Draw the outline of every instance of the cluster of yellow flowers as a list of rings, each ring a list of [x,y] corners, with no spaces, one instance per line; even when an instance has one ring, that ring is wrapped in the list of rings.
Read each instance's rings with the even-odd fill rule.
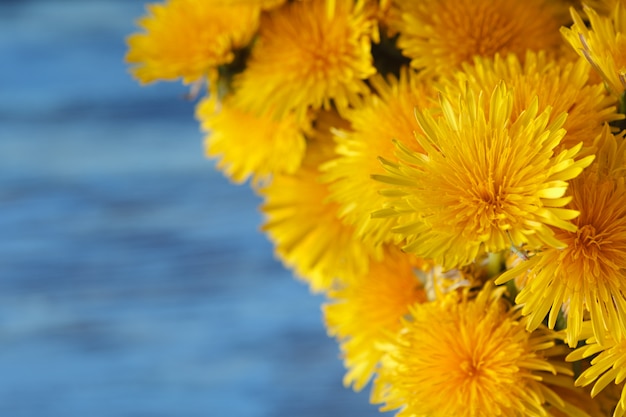
[[[127,60],[140,83],[181,79],[198,97],[197,116],[206,135],[206,152],[234,183],[247,183],[263,198],[264,230],[275,244],[277,256],[315,291],[327,296],[323,310],[329,334],[338,340],[347,370],[344,383],[359,391],[371,381],[371,401],[404,417],[441,416],[626,416],[626,181],[625,99],[626,81],[626,0],[590,0],[584,4],[561,0],[167,0],[148,6],[147,15],[138,21],[141,31],[129,36]]]

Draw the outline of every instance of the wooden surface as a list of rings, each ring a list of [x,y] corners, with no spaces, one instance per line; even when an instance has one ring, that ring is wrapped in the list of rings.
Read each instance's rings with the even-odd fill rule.
[[[193,104],[180,99],[185,90],[175,83],[140,88],[129,78],[121,58],[125,51],[124,36],[134,30],[133,20],[143,13],[143,3],[135,1],[0,1],[0,417],[214,416],[257,417],[379,416],[366,393],[356,394],[341,387],[343,372],[336,343],[327,337],[321,321],[320,302],[274,260],[270,243],[257,231],[261,221],[257,209],[258,201],[247,188],[230,185],[202,155],[202,137],[193,118]]]

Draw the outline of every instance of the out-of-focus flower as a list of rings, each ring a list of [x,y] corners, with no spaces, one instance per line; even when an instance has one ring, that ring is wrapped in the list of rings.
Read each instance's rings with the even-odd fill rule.
[[[371,263],[369,272],[349,285],[329,293],[331,303],[324,305],[324,311],[329,334],[336,337],[341,343],[345,364],[348,369],[343,382],[346,386],[354,385],[355,390],[361,390],[367,383],[376,369],[382,355],[380,344],[385,343],[388,338],[401,328],[401,318],[408,314],[410,304],[426,301],[426,294],[414,271],[411,256],[400,252],[392,247],[387,247],[383,260]]]
[[[216,79],[215,70],[220,65],[230,63],[235,57],[235,51],[246,46],[255,34],[259,23],[260,9],[257,5],[251,4],[236,6],[228,5],[221,0],[169,0],[161,4],[151,4],[147,6],[148,14],[137,22],[144,31],[130,35],[127,40],[129,48],[125,60],[131,64],[131,72],[142,84],[161,80],[173,81],[181,78],[184,83],[192,83],[207,77]]]
[[[595,10],[585,5],[584,10],[590,21],[591,28],[587,27],[579,14],[572,7],[571,12],[574,23],[570,28],[562,28],[561,31],[568,42],[580,55],[586,58],[600,75],[613,95],[619,99],[626,88],[626,6],[619,0],[612,10],[610,16],[601,16]]]
[[[475,55],[491,57],[498,53],[503,55],[513,53],[523,58],[527,50],[544,50],[556,53],[562,42],[558,34],[559,27],[566,22],[561,19],[566,3],[559,1],[533,0],[521,2],[516,0],[446,0],[403,1],[398,0],[392,13],[391,26],[399,32],[398,45],[405,55],[411,59],[411,66],[435,75],[447,74],[463,62],[470,61]]]
[[[304,116],[309,109],[330,109],[332,102],[339,110],[345,110],[348,106],[360,103],[362,96],[370,92],[364,80],[375,73],[370,47],[374,21],[363,1],[343,0],[310,0],[290,3],[263,15],[258,39],[253,48],[246,69],[235,81],[235,88],[241,91],[239,102],[242,107],[253,112],[262,113],[271,108],[274,117],[279,119],[289,112],[295,112],[297,116]],[[332,7],[332,18],[328,14],[327,7]]]
[[[207,156],[218,159],[217,166],[226,176],[236,183],[242,183],[251,177],[256,185],[262,180],[268,180],[272,174],[291,174],[297,171],[305,154],[306,146],[305,133],[308,129],[306,125],[296,122],[294,115],[286,115],[282,120],[276,120],[265,115],[256,115],[242,110],[233,105],[233,100],[226,99],[222,104],[212,97],[208,97],[199,103],[196,114],[206,132],[205,147]]]
[[[363,243],[356,234],[353,226],[347,225],[339,218],[339,205],[330,199],[328,185],[322,182],[319,166],[334,156],[334,143],[329,132],[325,129],[321,131],[317,130],[315,137],[309,140],[305,157],[300,168],[292,175],[275,175],[270,183],[259,190],[264,200],[262,211],[267,219],[263,229],[276,246],[276,252],[283,262],[295,271],[298,276],[308,282],[312,291],[325,291],[335,288],[339,283],[351,281],[367,272],[370,260],[374,254],[370,246]],[[316,127],[329,125],[318,119]],[[331,122],[330,125],[341,126],[338,122]]]

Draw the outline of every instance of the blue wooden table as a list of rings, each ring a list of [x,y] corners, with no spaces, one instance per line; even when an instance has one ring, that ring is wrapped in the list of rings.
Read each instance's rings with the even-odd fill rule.
[[[125,51],[124,36],[134,31],[133,20],[144,12],[141,1],[39,1],[0,1],[0,415],[4,417],[221,416],[252,417],[374,416],[380,414],[368,402],[368,393],[356,394],[341,387],[343,371],[336,342],[326,337],[321,318],[319,297],[314,297],[273,258],[271,245],[259,231],[258,201],[247,188],[229,184],[202,155],[202,136],[193,117],[193,103],[180,99],[185,90],[178,84],[163,84],[141,89],[128,77],[122,58]]]

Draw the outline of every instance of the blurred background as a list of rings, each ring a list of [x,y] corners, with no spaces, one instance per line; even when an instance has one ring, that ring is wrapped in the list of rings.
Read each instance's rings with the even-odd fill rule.
[[[44,0],[0,1],[0,415],[4,417],[221,416],[249,417],[378,416],[377,408],[368,404],[368,392],[356,394],[340,385],[344,373],[337,344],[326,336],[320,310],[321,297],[315,297],[273,258],[272,246],[258,230],[262,220],[257,208],[259,201],[247,187],[231,186],[202,154],[202,135],[193,116],[194,104],[181,98],[188,91],[179,84],[162,84],[141,88],[128,75],[123,60],[126,36],[135,30],[134,20],[144,14],[144,2],[125,0],[56,1]]]

